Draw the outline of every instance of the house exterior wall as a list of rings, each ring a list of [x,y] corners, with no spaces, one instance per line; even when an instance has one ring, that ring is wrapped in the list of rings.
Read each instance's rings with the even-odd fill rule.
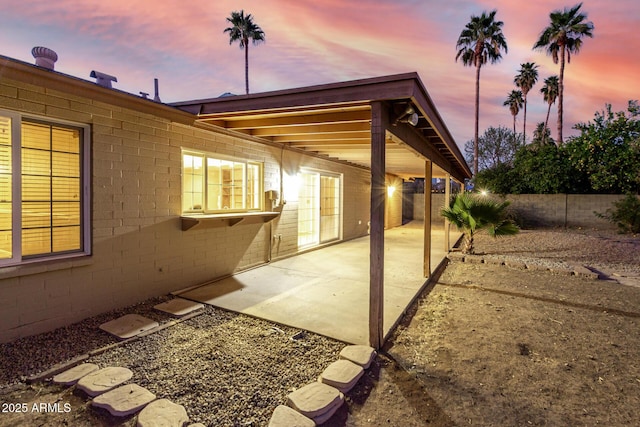
[[[393,175],[386,175],[387,188],[392,187],[396,190],[391,194],[387,193],[386,205],[385,228],[391,228],[403,225],[402,224],[403,192],[403,186],[402,179]]]
[[[0,342],[51,330],[103,312],[208,281],[297,252],[297,203],[285,203],[281,215],[270,223],[181,230],[181,149],[186,148],[264,162],[264,189],[287,193],[287,181],[281,183],[281,166],[284,174],[294,174],[303,166],[340,174],[343,178],[343,240],[366,235],[370,200],[370,171],[270,145],[216,128],[201,128],[172,120],[166,106],[149,104],[147,111],[159,108],[160,115],[96,100],[90,87],[81,95],[61,91],[52,84],[46,87],[3,77],[0,81],[0,108],[35,115],[52,120],[67,120],[91,125],[92,256],[0,268]]]

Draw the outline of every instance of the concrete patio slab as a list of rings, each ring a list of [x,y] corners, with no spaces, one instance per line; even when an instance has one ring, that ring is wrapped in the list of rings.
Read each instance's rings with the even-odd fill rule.
[[[327,336],[347,343],[368,345],[369,275],[369,237],[367,236],[287,258],[214,282],[179,293],[180,297],[265,319]],[[422,223],[413,223],[385,231],[384,302],[384,330],[386,334],[401,316],[427,280],[423,276],[423,238]],[[446,256],[443,230],[432,230],[431,269],[435,268]]]

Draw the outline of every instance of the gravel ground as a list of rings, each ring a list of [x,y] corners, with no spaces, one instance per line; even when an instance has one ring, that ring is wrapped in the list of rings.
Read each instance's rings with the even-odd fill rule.
[[[159,398],[167,398],[186,407],[191,422],[200,422],[207,425],[244,426],[259,426],[267,424],[276,405],[284,403],[286,395],[297,388],[315,380],[328,365],[337,359],[338,354],[345,344],[318,335],[206,306],[202,314],[137,340],[118,345],[86,360],[101,367],[120,366],[130,368],[134,374],[131,381],[149,390]],[[45,371],[57,364],[119,341],[98,329],[99,324],[124,314],[134,312],[153,319],[163,324],[173,319],[155,311],[152,307],[167,298],[161,298],[103,315],[48,333],[0,345],[0,396],[9,391],[23,386],[26,377]],[[100,418],[106,424],[110,424],[109,417],[102,414]]]
[[[134,372],[133,381],[156,394],[185,406],[191,421],[212,425],[254,426],[266,425],[275,406],[284,402],[287,393],[317,378],[328,364],[335,360],[344,343],[295,329],[206,306],[202,314],[135,341],[114,346],[87,360],[100,366],[125,366]],[[614,278],[628,278],[640,286],[640,238],[593,230],[524,230],[519,235],[493,239],[481,234],[476,237],[476,252],[492,256],[536,263],[552,267],[580,264]],[[119,341],[98,329],[98,325],[127,313],[137,313],[164,324],[174,319],[154,310],[153,306],[170,298],[162,296],[134,306],[104,314],[58,330],[0,345],[0,396],[24,384],[25,378],[42,372],[59,363],[71,360],[83,354],[114,344]]]

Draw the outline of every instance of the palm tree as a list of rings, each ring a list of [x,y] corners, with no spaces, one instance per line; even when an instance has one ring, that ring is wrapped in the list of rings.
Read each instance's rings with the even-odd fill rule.
[[[516,129],[516,117],[523,105],[525,101],[523,99],[523,92],[518,90],[512,90],[503,104],[504,106],[508,106],[510,111],[513,116],[513,124],[514,144],[516,141],[517,136]]]
[[[543,122],[539,122],[536,127],[533,134],[533,138],[531,144],[532,147],[541,147],[546,145],[555,144],[555,143],[551,137],[549,128]]]
[[[534,86],[538,79],[538,70],[537,72],[538,65],[532,62],[522,63],[520,69],[514,80],[515,85],[521,89],[524,101],[524,112],[523,127],[524,143],[526,143],[526,129],[527,107],[527,95],[531,88]]]
[[[553,76],[548,77],[544,81],[544,86],[539,90],[543,95],[543,99],[548,105],[548,109],[546,117],[544,124],[544,128],[547,129],[548,128],[548,124],[551,106],[554,104],[558,95],[558,76]]]
[[[562,131],[563,125],[563,100],[565,57],[568,63],[570,63],[571,53],[578,54],[582,46],[582,37],[593,37],[594,24],[590,21],[585,23],[587,16],[585,13],[578,13],[583,3],[580,3],[570,9],[564,8],[564,11],[557,10],[550,13],[550,25],[542,31],[538,40],[534,45],[533,49],[546,49],[547,54],[551,55],[554,63],[560,62],[560,69],[558,87],[558,144],[563,144],[563,138]]]
[[[503,21],[495,21],[496,9],[488,14],[484,12],[479,16],[472,16],[470,21],[461,32],[456,45],[457,52],[456,57],[456,61],[461,58],[464,66],[476,66],[475,115],[474,156],[473,168],[474,176],[478,174],[478,152],[479,130],[479,105],[480,71],[482,66],[488,62],[495,63],[501,59],[501,50],[507,51],[507,43],[502,31]]]
[[[230,40],[230,44],[239,40],[239,47],[245,51],[245,78],[246,94],[249,94],[249,79],[248,75],[249,71],[249,62],[248,58],[249,44],[249,40],[255,45],[261,42],[265,41],[265,35],[262,29],[253,22],[253,17],[250,13],[245,16],[243,9],[239,12],[235,11],[231,12],[231,16],[225,19],[232,25],[223,31],[225,33],[229,33]]]
[[[517,234],[519,229],[507,216],[506,208],[509,206],[510,202],[506,201],[500,203],[480,195],[467,193],[459,193],[450,207],[441,210],[441,215],[460,229],[464,235],[464,241],[461,251],[465,254],[474,254],[474,234],[482,230],[486,230],[488,234],[494,237]]]

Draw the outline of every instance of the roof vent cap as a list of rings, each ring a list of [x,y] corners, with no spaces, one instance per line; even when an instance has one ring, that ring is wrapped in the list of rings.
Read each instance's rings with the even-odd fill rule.
[[[110,82],[117,82],[117,78],[114,76],[109,75],[104,73],[93,70],[90,74],[90,77],[95,78],[96,78],[96,84],[97,84],[106,88],[112,88],[112,83]]]
[[[31,53],[36,60],[36,65],[45,69],[54,70],[54,63],[58,60],[58,56],[55,51],[45,47],[37,46],[32,49]]]

